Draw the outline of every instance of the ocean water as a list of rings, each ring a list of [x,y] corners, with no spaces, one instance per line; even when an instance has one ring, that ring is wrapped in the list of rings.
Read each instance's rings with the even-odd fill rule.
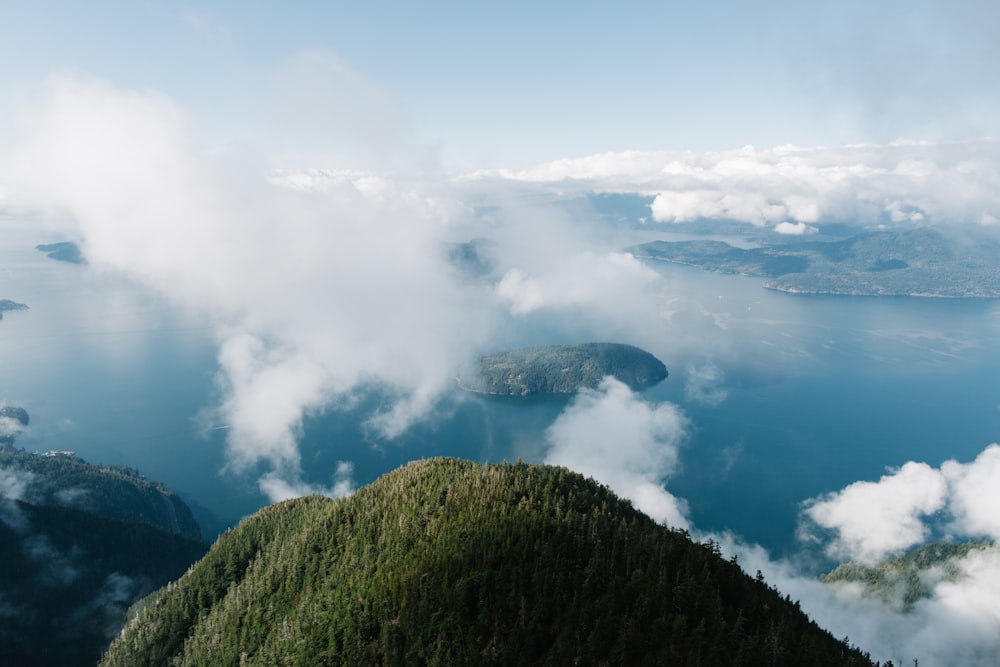
[[[664,289],[648,306],[663,322],[634,339],[666,362],[671,377],[642,395],[647,401],[676,403],[690,419],[690,434],[666,488],[688,502],[693,526],[703,530],[731,530],[780,554],[796,550],[796,520],[802,501],[862,479],[872,480],[911,459],[938,465],[949,458],[968,461],[1000,436],[1000,305],[993,301],[797,296],[765,291],[760,280],[663,265]],[[47,259],[33,245],[62,238],[42,238],[25,224],[5,218],[0,225],[0,297],[27,303],[31,310],[6,314],[0,325],[0,402],[26,407],[33,421],[18,443],[28,450],[70,449],[91,462],[128,465],[175,488],[195,508],[209,532],[231,524],[267,502],[256,488],[256,471],[238,475],[225,469],[224,430],[212,427],[203,412],[217,401],[215,350],[210,322],[120,277]],[[328,484],[340,460],[352,461],[356,483],[364,484],[414,458],[445,455],[481,460],[543,460],[546,449],[545,432],[570,399],[509,400],[474,397],[457,391],[443,400],[435,417],[414,427],[398,439],[385,441],[365,427],[364,419],[379,396],[370,396],[351,412],[333,410],[307,419],[300,447],[307,481]]]

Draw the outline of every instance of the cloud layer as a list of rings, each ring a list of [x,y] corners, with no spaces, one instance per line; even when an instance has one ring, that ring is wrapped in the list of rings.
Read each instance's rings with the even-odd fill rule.
[[[672,404],[652,404],[645,401],[619,381],[608,376],[596,391],[582,391],[570,406],[562,413],[546,432],[550,447],[545,458],[546,463],[568,467],[607,485],[617,493],[632,500],[638,508],[652,517],[673,527],[687,528],[686,504],[665,490],[664,483],[677,467],[679,449],[686,439],[688,423],[682,412]]]
[[[711,535],[727,553],[738,554],[741,566],[748,572],[762,571],[771,585],[800,602],[804,611],[823,627],[872,653],[872,658],[906,665],[917,659],[920,665],[970,667],[993,663],[1000,650],[1000,546],[988,546],[951,559],[918,575],[929,593],[906,609],[900,591],[897,599],[866,595],[860,583],[823,584],[815,576],[815,567],[796,557],[774,560],[762,547],[748,544],[731,535]],[[839,560],[874,561],[933,540],[1000,539],[1000,523],[996,520],[997,490],[1000,486],[1000,445],[990,444],[970,463],[947,461],[937,468],[918,462],[909,462],[874,481],[858,481],[838,491],[803,503],[804,537],[823,546],[827,554]]]
[[[939,144],[900,140],[892,144],[813,148],[792,146],[761,148],[750,146],[735,150],[703,153],[630,151],[553,161],[528,170],[479,172],[473,177],[545,184],[562,188],[611,192],[636,192],[654,196],[651,212],[653,220],[666,223],[726,219],[776,227],[779,233],[807,233],[814,222],[847,222],[871,225],[972,223],[993,225],[1000,222],[1000,195],[994,185],[1000,178],[1000,143],[993,141]]]
[[[803,514],[807,522],[803,527],[804,536],[817,540],[812,528],[817,527],[830,531],[833,537],[826,547],[827,553],[834,558],[873,562],[931,539],[974,538],[1000,539],[1000,520],[996,512],[1000,497],[1000,446],[992,443],[971,464],[948,460],[936,469],[924,463],[909,462],[885,475],[878,482],[858,481],[839,491],[806,501]]]
[[[562,213],[510,201],[484,215],[463,201],[459,187],[430,171],[416,178],[355,172],[277,173],[262,155],[244,149],[211,154],[198,147],[184,111],[162,94],[121,90],[97,79],[55,77],[21,110],[19,136],[3,175],[15,203],[76,225],[92,270],[113,272],[154,288],[211,318],[218,344],[219,400],[214,420],[227,425],[229,464],[234,470],[263,470],[261,488],[275,500],[312,487],[302,481],[298,444],[305,416],[356,404],[362,393],[377,391],[383,399],[368,423],[379,437],[392,438],[431,413],[452,386],[456,372],[483,351],[507,343],[524,319],[556,312],[570,327],[574,321],[597,323],[610,335],[658,317],[641,300],[659,285],[659,276],[625,253],[593,251],[582,225]],[[449,261],[448,244],[486,236],[497,244],[491,276],[468,276]],[[353,487],[335,480],[329,491],[337,494]],[[350,452],[337,451],[337,458],[350,459]]]

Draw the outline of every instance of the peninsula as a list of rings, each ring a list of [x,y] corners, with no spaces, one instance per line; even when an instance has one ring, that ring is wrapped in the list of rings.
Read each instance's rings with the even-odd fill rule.
[[[1000,252],[1000,241],[988,236],[968,242],[959,242],[933,229],[922,228],[913,230],[865,232],[839,241],[810,241],[743,249],[716,240],[656,241],[626,248],[635,258],[696,266],[711,271],[768,278],[765,288],[792,293],[873,296],[900,296],[958,298],[1000,298],[1000,269],[995,260]]]

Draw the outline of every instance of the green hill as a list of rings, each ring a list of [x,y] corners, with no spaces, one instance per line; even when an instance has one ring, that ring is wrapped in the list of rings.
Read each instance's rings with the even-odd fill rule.
[[[103,665],[459,665],[471,664],[634,665],[868,665],[871,661],[815,625],[791,601],[720,556],[715,546],[693,543],[686,534],[657,524],[603,487],[563,468],[522,464],[484,465],[448,459],[415,462],[385,476],[346,499],[302,498],[267,507],[220,537],[209,553],[184,576],[137,605],[135,615],[101,661]]]
[[[481,359],[477,377],[460,380],[461,387],[472,391],[494,395],[525,396],[548,394],[572,394],[582,388],[596,388],[605,376],[612,375],[634,390],[646,389],[665,379],[668,373],[664,364],[652,354],[634,346],[614,343],[581,343],[523,348],[484,355]]]
[[[989,541],[973,541],[962,543],[933,543],[920,547],[902,555],[889,558],[873,565],[858,563],[842,564],[821,578],[827,583],[861,583],[867,596],[879,598],[887,604],[909,611],[918,600],[928,598],[936,585],[943,581],[955,581],[962,575],[953,560],[962,558],[974,551],[993,548],[994,544]]]

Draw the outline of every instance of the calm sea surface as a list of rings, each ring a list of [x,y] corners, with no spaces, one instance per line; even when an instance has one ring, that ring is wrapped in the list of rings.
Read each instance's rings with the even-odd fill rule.
[[[707,530],[728,529],[781,553],[793,549],[798,509],[803,500],[861,479],[874,479],[911,459],[937,465],[948,458],[969,461],[1000,434],[1000,303],[985,301],[808,297],[773,293],[762,288],[761,281],[663,265],[667,290],[649,308],[671,312],[660,331],[648,332],[639,342],[666,361],[671,377],[643,395],[646,400],[678,403],[691,420],[691,435],[667,489],[688,501],[694,526]],[[198,414],[215,402],[215,352],[209,322],[117,277],[47,259],[33,244],[49,241],[19,222],[0,218],[0,296],[29,304],[31,310],[6,314],[0,325],[0,402],[26,407],[33,421],[18,443],[28,450],[70,449],[91,462],[128,465],[177,489],[212,529],[232,523],[264,504],[253,475],[224,473],[224,429],[206,430]],[[308,480],[328,484],[339,460],[353,461],[356,481],[361,485],[411,459],[443,454],[481,460],[541,460],[545,453],[544,431],[567,405],[567,400],[482,400],[457,393],[443,402],[443,417],[416,427],[396,441],[382,442],[360,425],[369,403],[353,413],[331,412],[308,420],[301,446]],[[690,386],[706,369],[714,372],[714,404],[697,399]]]

